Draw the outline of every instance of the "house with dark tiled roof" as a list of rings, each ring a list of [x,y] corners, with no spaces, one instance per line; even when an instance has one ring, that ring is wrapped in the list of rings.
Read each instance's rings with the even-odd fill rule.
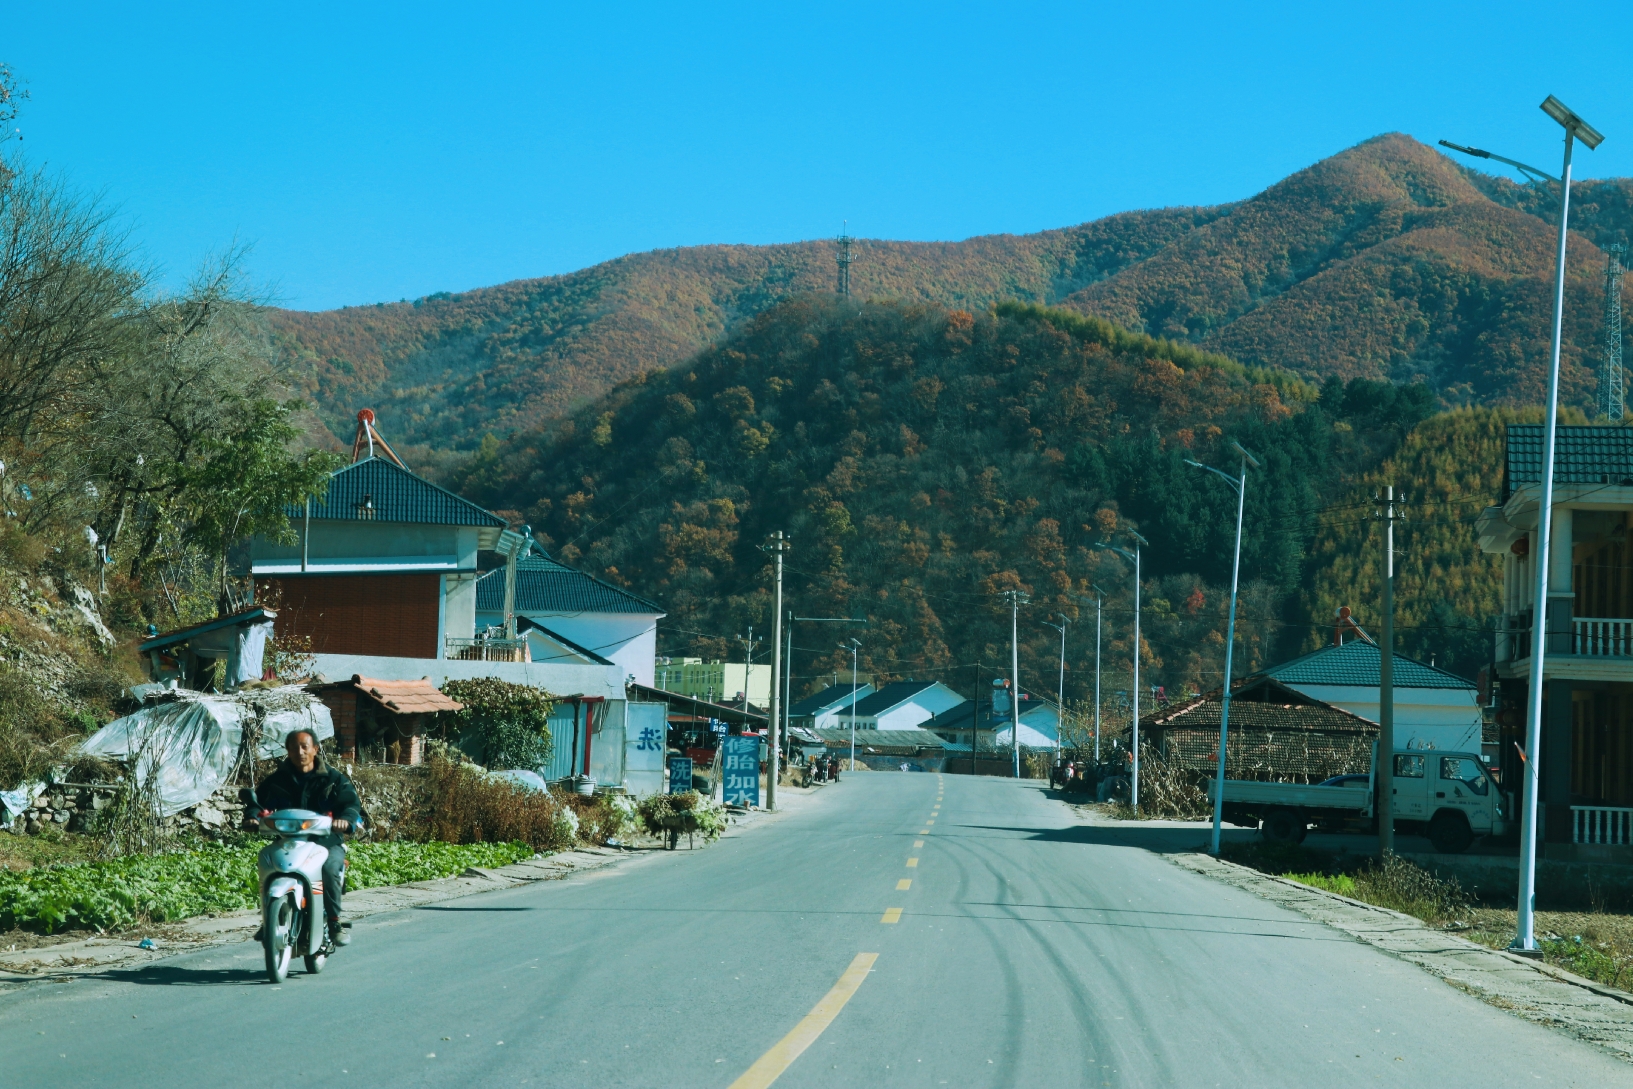
[[[810,729],[821,729],[836,726],[841,715],[847,714],[853,698],[857,703],[876,692],[871,683],[862,683],[855,686],[848,682],[844,684],[835,684],[791,704],[788,711],[790,723]]]
[[[554,656],[585,652],[617,665],[638,684],[653,686],[657,621],[667,613],[660,605],[625,589],[559,562],[532,542],[515,562],[512,613],[526,624],[523,636],[531,641],[532,661],[547,660]],[[479,578],[476,585],[476,621],[479,627],[504,623],[507,569],[496,569]]]
[[[848,700],[838,709],[833,722],[834,727],[849,728],[854,714],[856,729],[898,730],[918,726],[966,701],[965,697],[941,682],[905,680],[887,683],[852,706]]]
[[[1533,635],[1540,613],[1544,640],[1540,775],[1543,840],[1550,844],[1570,844],[1598,824],[1633,825],[1633,428],[1606,425],[1557,427],[1550,551],[1544,608],[1538,610],[1536,554],[1541,496],[1544,429],[1540,423],[1507,426],[1503,480],[1498,504],[1485,508],[1475,523],[1481,550],[1499,558],[1503,575],[1501,614],[1493,625],[1497,720],[1505,784],[1522,784],[1517,747],[1526,745]]]
[[[1398,749],[1423,748],[1480,753],[1483,719],[1475,683],[1397,652],[1393,661],[1395,744]],[[1292,690],[1376,724],[1381,718],[1381,652],[1374,643],[1358,637],[1338,645],[1332,645],[1260,671],[1257,676],[1271,679]]]

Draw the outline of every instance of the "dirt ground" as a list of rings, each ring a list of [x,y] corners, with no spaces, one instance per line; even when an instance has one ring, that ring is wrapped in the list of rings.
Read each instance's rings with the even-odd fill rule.
[[[1625,989],[1633,989],[1633,915],[1605,912],[1558,912],[1538,911],[1534,918],[1535,933],[1548,962],[1600,983]],[[1496,949],[1506,948],[1513,939],[1516,929],[1516,911],[1483,907],[1472,909],[1468,930],[1461,932],[1461,936]]]

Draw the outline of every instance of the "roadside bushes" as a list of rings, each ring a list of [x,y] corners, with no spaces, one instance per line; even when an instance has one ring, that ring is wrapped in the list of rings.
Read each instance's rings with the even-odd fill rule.
[[[1211,802],[1199,783],[1196,773],[1164,759],[1154,747],[1143,743],[1141,749],[1139,793],[1141,817],[1193,819],[1212,814]]]
[[[695,824],[695,831],[705,836],[706,842],[715,839],[724,831],[727,823],[727,813],[723,806],[698,791],[687,791],[673,794],[654,794],[641,800],[637,808],[641,824],[652,834],[665,834],[671,822],[689,816]]]
[[[582,841],[603,846],[611,840],[626,836],[636,830],[636,808],[633,800],[624,795],[598,794],[591,798],[569,793],[565,800],[578,821],[577,835]]]
[[[572,847],[578,832],[579,821],[567,804],[555,795],[533,791],[501,779],[487,777],[480,770],[442,758],[433,758],[425,767],[424,804],[400,820],[400,832],[412,838],[462,844],[518,840],[541,852]]]

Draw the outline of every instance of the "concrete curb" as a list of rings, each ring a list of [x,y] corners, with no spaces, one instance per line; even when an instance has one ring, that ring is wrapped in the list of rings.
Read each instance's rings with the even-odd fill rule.
[[[1459,989],[1528,1020],[1600,1046],[1627,1061],[1633,1062],[1633,994],[1588,980],[1557,967],[1478,944],[1445,931],[1429,928],[1417,918],[1199,853],[1167,853],[1162,856],[1183,869],[1236,887],[1331,927],[1382,952],[1415,965]]]

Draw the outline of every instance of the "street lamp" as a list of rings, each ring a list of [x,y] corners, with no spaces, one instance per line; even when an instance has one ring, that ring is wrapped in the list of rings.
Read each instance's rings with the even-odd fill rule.
[[[1091,584],[1091,588],[1095,591],[1097,612],[1096,617],[1095,691],[1095,746],[1094,751],[1097,770],[1100,762],[1101,729],[1101,623],[1104,591],[1095,584]]]
[[[1233,440],[1230,445],[1242,458],[1239,478],[1235,478],[1217,469],[1187,458],[1187,464],[1211,472],[1220,477],[1235,490],[1238,496],[1238,508],[1227,638],[1216,784],[1214,803],[1212,841],[1212,854],[1219,856],[1222,818],[1222,804],[1226,767],[1226,752],[1233,669],[1234,626],[1236,617],[1246,475],[1247,466],[1259,468],[1261,464]]]
[[[1556,182],[1560,187],[1560,209],[1543,457],[1537,534],[1536,581],[1533,610],[1531,659],[1528,696],[1527,759],[1523,761],[1521,848],[1516,937],[1511,948],[1535,951],[1534,908],[1536,865],[1536,833],[1544,667],[1545,637],[1549,625],[1548,590],[1553,504],[1560,359],[1573,141],[1580,140],[1592,151],[1605,138],[1551,94],[1540,108],[1565,129],[1562,175],[1555,179],[1542,171],[1478,149],[1466,148],[1442,141],[1443,145],[1478,157],[1493,159],[1512,165],[1529,175]]]
[[[852,699],[850,711],[850,766],[848,770],[854,773],[855,757],[856,708],[857,702],[857,657],[860,646],[859,641],[853,637],[846,644],[839,644],[839,650],[849,650],[853,659],[853,684]]]
[[[1094,548],[1115,553],[1134,563],[1134,624],[1131,733],[1132,773],[1130,805],[1137,810],[1138,806],[1139,774],[1139,707],[1140,685],[1139,675],[1140,657],[1140,556],[1142,546],[1149,546],[1149,542],[1132,530],[1127,530],[1128,535],[1133,539],[1135,548],[1131,551],[1107,544],[1095,543]]]
[[[1056,757],[1057,767],[1061,755],[1060,736],[1063,732],[1064,722],[1064,671],[1066,647],[1066,632],[1070,620],[1063,614],[1057,614],[1060,624],[1043,621],[1045,625],[1061,632],[1061,644],[1058,689],[1057,690],[1057,746]]]

